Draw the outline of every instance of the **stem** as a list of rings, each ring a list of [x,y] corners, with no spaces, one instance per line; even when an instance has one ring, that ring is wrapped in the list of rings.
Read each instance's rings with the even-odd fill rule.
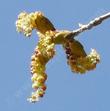
[[[98,25],[102,23],[102,21],[106,20],[106,19],[110,18],[110,12],[108,13],[98,17],[91,21],[87,24],[86,25],[80,24],[79,25],[80,28],[77,29],[72,31],[70,35],[72,35],[68,37],[72,37],[72,38],[87,30],[89,30]]]

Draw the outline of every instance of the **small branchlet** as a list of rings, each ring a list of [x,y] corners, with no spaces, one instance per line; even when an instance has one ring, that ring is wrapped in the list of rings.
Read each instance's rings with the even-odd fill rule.
[[[54,26],[50,21],[48,18],[46,18],[42,12],[37,12],[31,13],[23,12],[19,14],[18,19],[16,22],[16,28],[18,32],[25,33],[23,34],[27,37],[30,37],[32,33],[32,30],[36,29],[39,32],[37,32],[39,39],[38,43],[35,49],[34,53],[31,58],[31,68],[32,79],[31,77],[32,83],[32,88],[35,90],[32,93],[31,97],[28,98],[29,101],[35,103],[33,102],[39,101],[39,98],[43,97],[44,94],[47,87],[45,83],[47,79],[46,69],[46,65],[50,59],[52,59],[55,54],[55,48],[54,50],[55,45],[62,45],[65,51],[67,58],[67,62],[73,72],[83,74],[87,72],[88,71],[95,69],[98,62],[99,64],[100,60],[100,57],[96,50],[94,49],[91,50],[90,54],[87,55],[82,44],[78,41],[74,39],[77,35],[87,30],[89,30],[93,27],[99,25],[104,20],[110,17],[110,13],[108,13],[97,18],[91,21],[86,25],[79,24],[79,29],[73,30],[74,31],[62,30],[56,30]]]

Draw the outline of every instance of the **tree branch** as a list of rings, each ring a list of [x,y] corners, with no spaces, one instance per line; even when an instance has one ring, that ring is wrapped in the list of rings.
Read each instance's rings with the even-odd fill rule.
[[[98,17],[91,21],[87,24],[86,25],[80,24],[79,25],[80,28],[77,29],[72,31],[70,35],[72,36],[72,38],[87,30],[89,30],[94,27],[102,23],[102,21],[106,20],[106,19],[110,18],[110,12],[108,13],[103,15],[99,17]]]

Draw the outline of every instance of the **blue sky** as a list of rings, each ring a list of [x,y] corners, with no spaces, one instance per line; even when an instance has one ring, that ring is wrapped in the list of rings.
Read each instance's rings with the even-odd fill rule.
[[[0,7],[0,27],[1,25],[0,32],[0,52],[1,50],[0,57],[0,75],[1,73],[0,82],[0,89],[1,87],[0,96],[0,110],[3,111],[110,111],[110,70],[109,72],[110,66],[110,50],[109,46],[110,42],[110,19],[106,20],[99,26],[89,31],[82,33],[76,38],[85,46],[85,50],[89,53],[91,48],[95,48],[100,53],[101,57],[101,63],[97,65],[97,70],[91,71],[84,75],[79,75],[71,72],[70,68],[66,63],[66,58],[61,46],[56,46],[56,55],[53,60],[50,61],[47,66],[47,71],[46,71],[48,75],[47,86],[48,87],[45,95],[39,103],[33,104],[27,102],[26,99],[30,94],[32,90],[31,87],[31,77],[29,69],[30,62],[30,58],[36,45],[38,40],[35,31],[33,33],[31,38],[25,38],[23,35],[16,32],[15,23],[17,16],[21,11],[25,11],[30,12],[39,10],[43,12],[54,24],[57,29],[65,29],[72,30],[78,27],[78,23],[87,23],[94,18],[110,11],[110,0],[93,0],[89,1],[87,0],[83,1],[79,0],[35,0],[22,0],[24,1],[16,0],[9,1],[1,0]]]

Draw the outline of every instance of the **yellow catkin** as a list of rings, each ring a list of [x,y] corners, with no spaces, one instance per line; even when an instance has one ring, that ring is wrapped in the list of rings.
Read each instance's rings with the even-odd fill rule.
[[[68,65],[70,65],[72,71],[78,73],[85,73],[86,71],[93,70],[96,66],[97,62],[98,64],[100,60],[100,57],[98,53],[97,53],[95,49],[92,49],[90,54],[88,55],[86,55],[86,52],[85,52],[83,47],[80,42],[79,42],[75,40],[66,40],[63,45],[63,46],[65,50],[65,52],[67,56],[67,61]]]
[[[16,22],[16,28],[18,32],[23,32],[25,36],[29,37],[30,35],[31,37],[32,31],[33,29],[37,29],[40,33],[44,34],[48,31],[55,31],[54,25],[50,22],[50,20],[43,15],[43,13],[38,11],[38,12],[31,13],[23,12],[18,15],[18,20]]]
[[[53,36],[52,32],[49,32],[45,34],[45,37],[43,34],[39,33],[39,41],[37,47],[36,45],[35,51],[31,58],[31,67],[32,79],[31,77],[32,83],[32,88],[36,91],[32,93],[31,97],[30,97],[27,99],[31,102],[35,102],[39,100],[41,96],[42,98],[45,93],[46,87],[45,82],[47,78],[47,74],[45,72],[46,68],[45,68],[48,61],[53,57],[55,53],[53,40]]]

